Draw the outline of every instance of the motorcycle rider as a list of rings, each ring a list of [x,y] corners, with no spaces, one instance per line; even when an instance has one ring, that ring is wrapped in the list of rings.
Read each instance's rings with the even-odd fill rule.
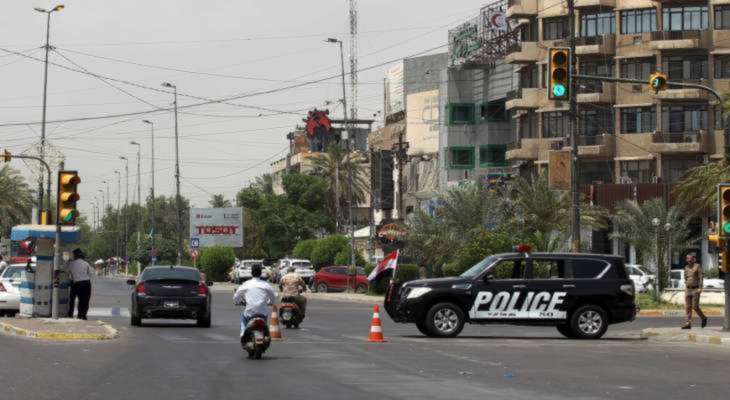
[[[307,299],[301,293],[306,291],[306,284],[300,275],[296,272],[295,267],[291,266],[287,269],[287,273],[280,280],[280,289],[282,294],[282,298],[290,297],[299,308],[302,314],[302,318],[304,318],[306,309]]]
[[[252,265],[251,271],[252,279],[248,280],[239,286],[234,294],[233,300],[236,305],[245,302],[246,307],[241,314],[241,330],[240,335],[243,336],[248,322],[253,316],[258,315],[264,316],[264,318],[268,318],[269,310],[269,305],[277,305],[277,299],[274,290],[266,281],[261,278],[262,272],[262,265]]]

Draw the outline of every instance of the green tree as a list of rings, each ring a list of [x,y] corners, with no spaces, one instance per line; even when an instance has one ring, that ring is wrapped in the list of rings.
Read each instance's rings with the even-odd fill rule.
[[[230,200],[226,199],[225,199],[224,195],[220,194],[214,194],[209,202],[210,207],[215,208],[223,208],[232,207],[232,204]]]
[[[18,171],[5,165],[0,168],[0,236],[9,236],[10,230],[12,226],[30,222],[32,209],[34,204],[33,193],[25,179],[20,174]]]
[[[471,235],[471,239],[455,252],[453,261],[448,264],[444,272],[445,276],[457,276],[488,256],[494,254],[506,252],[510,251],[514,243],[512,238],[504,233],[484,230],[483,229]]]
[[[687,211],[697,215],[704,212],[708,209],[712,209],[717,203],[717,184],[730,181],[730,166],[724,161],[718,161],[695,167],[687,171],[675,190],[678,201],[688,205]]]
[[[266,173],[254,179],[256,180],[251,184],[251,187],[257,189],[262,193],[266,195],[274,195],[274,177],[271,173]]]
[[[648,265],[653,264],[659,281],[659,290],[663,290],[666,286],[669,269],[665,261],[666,254],[669,247],[674,250],[682,250],[692,243],[696,239],[691,236],[689,225],[691,214],[685,211],[683,207],[676,205],[668,208],[662,198],[657,198],[640,203],[633,200],[621,202],[617,205],[615,214],[611,218],[615,228],[611,236],[634,246],[641,256],[643,264]],[[655,227],[655,218],[658,223]]]
[[[346,251],[349,246],[349,241],[345,236],[339,235],[330,235],[317,241],[312,251],[310,260],[316,269],[326,266],[335,264],[335,259],[338,254],[343,251]]]
[[[199,260],[200,269],[206,273],[208,280],[215,281],[224,281],[228,279],[228,272],[235,262],[235,253],[233,249],[229,247],[215,246],[203,248]]]
[[[297,243],[292,252],[292,256],[296,258],[303,259],[311,259],[311,255],[317,243],[317,239],[307,239]]]

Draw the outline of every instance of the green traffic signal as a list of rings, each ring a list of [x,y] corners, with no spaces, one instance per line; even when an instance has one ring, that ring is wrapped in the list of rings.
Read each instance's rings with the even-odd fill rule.
[[[730,222],[725,222],[722,227],[723,233],[730,235]]]
[[[553,96],[557,97],[561,97],[565,96],[566,92],[566,87],[562,84],[557,83],[553,85],[552,90]]]

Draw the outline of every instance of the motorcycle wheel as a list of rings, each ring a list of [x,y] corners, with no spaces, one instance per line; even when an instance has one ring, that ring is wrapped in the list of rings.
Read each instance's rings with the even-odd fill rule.
[[[299,329],[299,323],[295,323],[294,326],[295,329]]]
[[[253,352],[253,358],[258,360],[262,358],[263,350],[259,348],[256,348]]]
[[[287,329],[291,329],[292,325],[292,323],[290,322],[286,322],[285,325]]]
[[[248,354],[248,358],[251,359],[253,359],[255,354],[254,350],[247,350]]]

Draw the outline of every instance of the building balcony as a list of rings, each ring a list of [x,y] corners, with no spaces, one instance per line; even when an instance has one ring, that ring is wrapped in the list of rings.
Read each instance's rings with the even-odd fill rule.
[[[614,8],[616,5],[616,0],[574,0],[574,8],[592,8],[596,7],[609,8]]]
[[[694,49],[710,49],[710,36],[707,30],[686,30],[684,31],[660,31],[651,33],[650,49],[654,50]]]
[[[606,158],[613,157],[615,146],[614,134],[604,133],[597,135],[578,135],[577,139],[578,147],[578,154],[580,157],[593,158]],[[571,142],[570,138],[565,138],[565,147],[562,149],[571,148]]]
[[[534,16],[538,16],[538,0],[508,0],[508,6],[506,14],[507,18],[521,18]]]
[[[530,63],[534,63],[543,60],[545,56],[544,50],[538,46],[539,42],[522,42],[520,43],[516,43],[509,48],[505,57],[505,63],[511,64]]]
[[[662,100],[704,100],[708,99],[708,92],[697,88],[670,87],[670,88],[657,92],[654,96],[654,98]],[[685,80],[681,82],[691,83],[706,84],[708,83],[701,80]]]
[[[650,152],[663,153],[706,153],[710,150],[712,138],[703,130],[698,131],[682,132],[656,132],[651,135],[652,142],[649,147]]]
[[[616,98],[616,84],[612,82],[591,81],[584,84],[579,84],[579,89],[576,98],[577,103],[614,103]]]
[[[510,161],[527,160],[537,160],[542,159],[547,160],[547,152],[553,148],[557,142],[562,148],[563,138],[522,138],[517,142],[509,144],[507,148],[506,156],[506,160]]]
[[[505,106],[507,110],[520,109],[539,109],[541,102],[546,96],[545,89],[537,88],[523,88],[518,90],[509,92],[507,95],[507,100]]]
[[[576,38],[576,55],[615,55],[615,35],[611,34],[598,36]]]

